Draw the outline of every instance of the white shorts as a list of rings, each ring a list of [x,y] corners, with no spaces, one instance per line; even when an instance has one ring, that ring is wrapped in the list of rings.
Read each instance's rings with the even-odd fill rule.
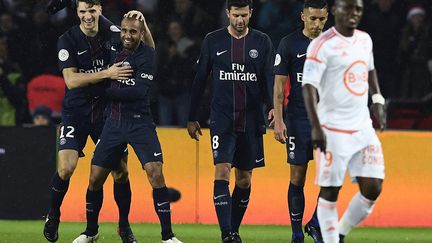
[[[349,169],[351,180],[356,183],[356,177],[364,177],[384,179],[385,175],[384,168],[384,161],[381,144],[373,128],[369,127],[362,130],[353,132],[346,131],[342,131],[335,129],[323,128],[327,141],[327,154],[317,150],[316,158],[317,164],[316,184],[325,187],[338,187],[342,186],[347,168]]]

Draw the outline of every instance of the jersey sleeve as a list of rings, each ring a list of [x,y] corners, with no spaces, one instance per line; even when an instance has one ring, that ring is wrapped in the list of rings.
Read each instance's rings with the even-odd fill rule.
[[[279,75],[288,76],[289,72],[289,68],[291,64],[290,61],[290,55],[289,42],[287,38],[283,38],[280,43],[277,52],[274,65],[274,71],[275,75]]]
[[[137,69],[134,73],[135,85],[129,86],[125,88],[118,89],[112,88],[107,88],[106,93],[107,98],[114,100],[125,101],[132,101],[147,98],[148,94],[152,82],[154,78],[155,68],[155,58],[156,54],[154,50],[150,48],[148,48],[144,55],[145,56],[144,61],[140,63]]]
[[[315,87],[318,87],[327,66],[327,59],[325,53],[325,47],[319,43],[319,38],[315,38],[308,47],[307,51],[306,60],[303,69],[302,86],[309,84]]]
[[[265,55],[264,73],[264,77],[265,85],[262,85],[262,94],[265,96],[264,99],[266,102],[267,108],[269,109],[273,107],[273,98],[274,76],[274,69],[273,71],[275,60],[275,51],[272,42],[269,37],[265,35],[266,39],[265,40],[265,49],[266,57]]]
[[[60,36],[57,43],[58,59],[58,63],[60,72],[64,71],[63,70],[63,69],[73,67],[77,67],[76,55],[76,51],[72,43],[73,43],[72,39],[67,35],[65,34],[61,36]]]
[[[210,45],[209,36],[207,35],[202,44],[200,56],[197,62],[196,73],[192,86],[191,91],[191,95],[189,115],[189,121],[197,121],[198,111],[199,105],[206,87],[206,83],[209,74],[211,70],[212,64],[210,52]]]
[[[368,34],[367,37],[368,37],[368,41],[370,48],[370,56],[368,64],[368,68],[370,72],[371,71],[375,69],[374,61],[373,46],[373,42],[370,36]]]

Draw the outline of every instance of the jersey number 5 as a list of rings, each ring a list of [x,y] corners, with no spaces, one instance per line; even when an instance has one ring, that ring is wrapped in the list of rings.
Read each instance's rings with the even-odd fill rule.
[[[296,137],[290,136],[289,139],[288,143],[289,141],[289,150],[295,150],[295,140],[294,142],[295,138]]]

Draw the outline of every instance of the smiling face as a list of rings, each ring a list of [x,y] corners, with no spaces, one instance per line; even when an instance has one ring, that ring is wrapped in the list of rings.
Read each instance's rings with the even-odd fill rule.
[[[97,32],[98,30],[98,24],[99,18],[102,13],[102,9],[101,5],[92,5],[85,2],[83,2],[79,1],[77,7],[77,14],[80,20],[80,28],[85,32]]]
[[[134,51],[138,46],[144,34],[144,23],[134,18],[124,18],[121,24],[121,29],[120,38],[124,48],[130,51]]]

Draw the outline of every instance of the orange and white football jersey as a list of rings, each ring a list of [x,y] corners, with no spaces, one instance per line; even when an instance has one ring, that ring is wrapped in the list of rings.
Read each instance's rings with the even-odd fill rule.
[[[371,38],[366,32],[355,30],[353,37],[346,37],[338,33],[336,29],[333,27],[323,33],[317,38],[312,41],[307,50],[307,56],[303,72],[303,81],[302,85],[310,84],[317,88],[319,95],[319,99],[317,110],[321,125],[331,129],[357,131],[372,125],[368,108],[368,72],[374,69],[373,46]]]

